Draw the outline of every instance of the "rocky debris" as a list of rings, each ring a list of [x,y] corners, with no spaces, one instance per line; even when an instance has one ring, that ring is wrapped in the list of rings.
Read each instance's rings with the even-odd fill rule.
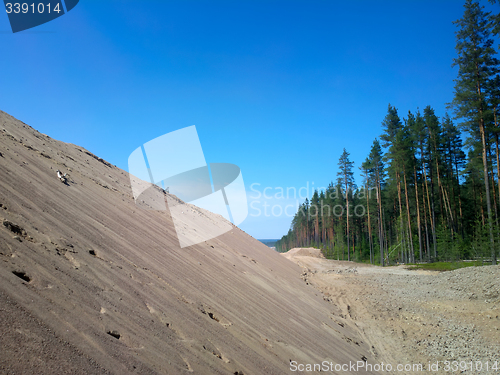
[[[6,256],[7,257],[11,257],[13,254],[14,253],[11,246],[4,241],[0,241],[0,255]]]
[[[117,331],[113,330],[108,330],[106,333],[111,336],[117,339],[120,339],[121,335]]]
[[[408,328],[400,329],[394,328],[392,334],[403,340],[408,351],[414,350],[432,360],[449,361],[483,362],[497,360],[500,349],[500,343],[497,338],[500,323],[497,317],[500,312],[500,266],[486,266],[484,267],[469,267],[437,274],[392,275],[382,274],[369,275],[365,278],[356,278],[356,281],[365,285],[365,294],[357,297],[368,303],[379,318],[391,323],[392,327],[398,327],[397,323]],[[470,301],[467,306],[464,301]]]
[[[357,268],[353,267],[349,268],[343,269],[335,269],[324,271],[324,273],[328,273],[345,274],[358,274],[358,272]]]
[[[11,272],[16,276],[20,278],[24,281],[29,283],[30,282],[32,278],[26,272],[19,270],[15,270]]]
[[[348,262],[292,256],[293,261],[303,268],[302,279],[323,293],[323,299],[340,309],[340,313],[333,314],[331,319],[340,325],[340,317],[347,326],[360,327],[366,340],[372,349],[371,353],[380,361],[399,363],[405,362],[426,365],[439,361],[439,373],[443,373],[445,361],[469,364],[468,369],[460,369],[460,373],[478,374],[478,369],[469,367],[471,363],[476,366],[498,363],[500,318],[500,266],[469,267],[447,272],[417,271],[407,269],[403,266],[395,267],[379,267]]]
[[[79,149],[79,151],[84,153],[89,156],[90,156],[100,162],[109,167],[112,167],[111,163],[108,162],[101,158],[90,152],[85,150]]]
[[[23,146],[30,150],[34,151],[38,151],[38,150],[31,146],[32,145],[24,144],[23,142]]]
[[[4,219],[3,222],[3,226],[15,234],[22,237],[26,237],[27,236],[27,232],[20,226],[8,220]]]
[[[303,271],[303,273],[301,275],[301,279],[305,281],[307,285],[309,285],[309,275],[312,273],[309,271]]]

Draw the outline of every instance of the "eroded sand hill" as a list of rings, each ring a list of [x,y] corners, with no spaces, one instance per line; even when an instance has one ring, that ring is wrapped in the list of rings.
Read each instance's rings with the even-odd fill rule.
[[[324,299],[322,294],[300,278],[302,269],[235,227],[217,239],[180,249],[168,211],[149,211],[138,208],[133,201],[127,173],[80,147],[54,140],[0,111],[0,374],[185,374],[290,374],[290,361],[301,363],[319,363],[327,360],[341,365],[350,361],[375,360],[374,351],[357,329],[338,323],[342,310]],[[217,224],[222,218],[192,207],[185,215],[205,216]],[[57,169],[70,174],[68,185],[61,183],[56,176]]]

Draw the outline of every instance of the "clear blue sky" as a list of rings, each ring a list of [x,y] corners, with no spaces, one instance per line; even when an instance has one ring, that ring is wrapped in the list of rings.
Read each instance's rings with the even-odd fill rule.
[[[0,108],[54,138],[80,145],[127,171],[127,157],[138,146],[160,135],[191,125],[196,125],[207,161],[235,163],[240,167],[251,199],[258,195],[249,188],[256,182],[261,193],[265,187],[311,187],[321,187],[336,179],[337,162],[344,146],[349,151],[357,169],[366,157],[373,141],[381,132],[381,124],[390,103],[399,109],[400,116],[430,104],[441,117],[453,93],[453,81],[457,72],[451,65],[455,52],[454,21],[463,15],[462,0],[324,1],[109,1],[81,0],[78,6],[64,16],[28,31],[12,34],[6,13],[0,16]],[[289,229],[291,217],[267,217],[250,208],[250,217],[240,226],[256,238],[279,238]],[[284,206],[296,200],[272,199],[267,204]],[[263,209],[264,199],[260,198],[253,206]]]

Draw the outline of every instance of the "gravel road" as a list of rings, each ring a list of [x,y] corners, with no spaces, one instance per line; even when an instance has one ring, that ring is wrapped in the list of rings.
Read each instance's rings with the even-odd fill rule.
[[[500,266],[470,267],[448,272],[412,271],[402,266],[385,268],[340,261],[327,260],[318,255],[292,255],[287,257],[304,268],[302,276],[305,282],[315,287],[323,293],[325,299],[341,308],[343,313],[336,323],[354,326],[370,345],[379,362],[398,364],[421,364],[423,371],[405,371],[392,373],[435,373],[500,374]],[[498,367],[495,371],[495,361]]]

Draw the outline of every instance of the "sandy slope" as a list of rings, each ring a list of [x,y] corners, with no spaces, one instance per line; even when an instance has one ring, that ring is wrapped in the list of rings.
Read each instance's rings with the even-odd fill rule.
[[[372,353],[377,361],[392,364],[395,370],[397,365],[422,365],[423,371],[403,371],[403,373],[430,373],[448,374],[452,373],[489,374],[500,373],[500,266],[471,267],[449,272],[411,271],[402,266],[384,268],[350,262],[328,260],[318,256],[313,249],[295,249],[283,255],[303,268],[302,277],[307,285],[311,285],[323,294],[325,299],[342,310],[338,321],[358,331],[358,335],[372,347]],[[456,370],[451,366],[447,372],[445,361],[458,361]],[[435,367],[429,369],[429,363],[437,366],[438,371],[433,371]],[[498,370],[494,371],[495,362]],[[490,369],[485,368],[489,363]]]
[[[326,360],[341,364],[373,358],[372,351],[357,330],[338,323],[341,310],[323,299],[321,293],[300,279],[301,268],[236,228],[217,238],[185,249],[180,248],[168,212],[143,210],[137,207],[132,198],[128,174],[80,147],[52,140],[0,110],[0,374],[180,374],[192,372],[198,374],[290,374],[290,360],[300,363],[318,363]],[[207,217],[215,225],[223,224],[220,217],[193,208],[185,214]],[[62,184],[56,177],[57,168],[71,175],[69,186]]]

